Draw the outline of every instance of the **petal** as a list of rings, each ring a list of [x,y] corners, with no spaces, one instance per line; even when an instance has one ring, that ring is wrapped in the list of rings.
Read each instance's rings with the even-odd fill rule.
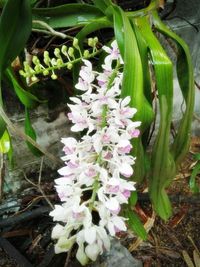
[[[84,230],[84,234],[85,240],[88,244],[93,244],[95,242],[96,238],[96,229],[93,227],[89,228],[88,228]]]
[[[96,260],[101,250],[100,249],[98,245],[97,244],[93,244],[91,245],[87,245],[85,249],[85,252],[88,257],[89,258],[93,261],[97,261]]]
[[[61,236],[62,235],[64,234],[64,227],[62,225],[58,224],[56,224],[52,231],[51,236],[52,239],[59,239]]]
[[[132,167],[128,164],[126,163],[122,163],[119,169],[120,172],[123,176],[128,177],[132,176],[133,172],[133,171]]]
[[[125,225],[124,221],[121,217],[117,216],[114,216],[112,219],[113,222],[116,227],[121,231],[126,231],[127,229],[126,225]]]
[[[83,266],[87,264],[89,259],[88,258],[85,253],[84,250],[84,246],[82,245],[84,244],[80,245],[77,251],[76,256],[77,259]]]

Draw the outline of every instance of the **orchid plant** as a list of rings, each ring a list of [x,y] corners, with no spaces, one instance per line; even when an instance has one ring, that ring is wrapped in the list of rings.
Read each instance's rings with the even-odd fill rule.
[[[54,221],[58,221],[52,232],[52,238],[57,240],[55,247],[55,253],[68,252],[75,242],[78,246],[76,257],[83,266],[90,260],[95,261],[98,255],[105,250],[110,250],[110,237],[114,237],[120,231],[126,231],[126,220],[120,213],[123,204],[127,204],[132,191],[136,190],[133,182],[127,179],[132,176],[135,159],[130,153],[132,148],[131,139],[138,137],[140,132],[138,128],[142,122],[132,120],[137,110],[134,108],[129,107],[130,97],[120,98],[123,74],[120,70],[120,67],[123,63],[116,41],[111,44],[111,48],[104,46],[103,49],[108,53],[102,66],[103,69],[101,73],[92,70],[92,65],[90,61],[83,59],[84,64],[81,68],[78,82],[75,87],[83,93],[78,97],[71,97],[72,104],[68,104],[71,111],[68,114],[69,119],[73,124],[71,132],[85,132],[79,141],[72,137],[62,138],[61,142],[64,144],[63,150],[65,154],[62,158],[66,165],[57,171],[62,177],[55,180],[55,187],[61,201],[62,205],[55,205],[55,209],[50,213]]]
[[[166,190],[175,176],[182,160],[188,151],[190,140],[190,133],[194,103],[194,82],[192,62],[189,49],[185,42],[173,32],[161,21],[158,11],[160,0],[151,0],[148,6],[140,10],[123,10],[121,6],[112,0],[102,0],[82,1],[48,7],[31,6],[31,0],[7,0],[2,12],[0,23],[0,80],[7,78],[12,83],[14,91],[25,108],[25,133],[36,141],[36,134],[30,122],[29,110],[45,102],[31,93],[31,88],[26,86],[22,77],[22,80],[14,74],[10,64],[22,50],[32,30],[38,33],[65,39],[69,38],[70,42],[74,40],[73,47],[67,50],[65,46],[54,51],[55,58],[50,58],[46,50],[44,57],[44,63],[34,56],[34,66],[25,65],[25,70],[20,72],[26,79],[31,78],[35,81],[40,79],[40,75],[46,75],[50,74],[51,78],[56,79],[60,68],[65,67],[70,70],[73,66],[73,76],[75,85],[78,78],[80,64],[73,64],[84,59],[88,59],[93,56],[97,56],[96,52],[84,50],[86,38],[93,36],[98,32],[110,28],[113,35],[101,40],[104,44],[109,39],[116,39],[123,62],[123,78],[121,88],[121,98],[130,97],[130,107],[138,109],[134,119],[142,122],[140,129],[141,134],[131,142],[134,147],[133,154],[136,159],[133,180],[142,183],[146,178],[148,182],[148,189],[153,208],[162,219],[166,220],[172,215],[172,208]],[[182,118],[172,139],[171,132],[173,109],[173,64],[158,38],[161,33],[175,43],[177,50],[176,71],[179,84],[184,103],[184,109]],[[2,153],[12,154],[11,142],[6,123],[2,116],[3,102],[0,91],[0,144]],[[152,138],[157,113],[154,103],[158,103],[160,118],[158,122],[158,129],[152,142]],[[72,28],[75,38],[58,31],[66,27],[66,32]],[[64,56],[69,56],[69,62],[62,61]],[[41,155],[34,148],[30,147],[36,155]],[[104,106],[104,113],[107,114],[108,107]],[[88,116],[85,114],[84,120],[88,121]],[[81,82],[77,87],[83,86]],[[74,125],[73,129],[80,126]],[[109,89],[107,93],[113,92]],[[8,28],[12,30],[5,31]],[[80,56],[76,57],[79,52]]]

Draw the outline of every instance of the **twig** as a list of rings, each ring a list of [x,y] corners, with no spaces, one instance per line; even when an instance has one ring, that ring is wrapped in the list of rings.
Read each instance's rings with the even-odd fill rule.
[[[32,185],[38,189],[42,195],[42,196],[53,210],[54,206],[53,205],[41,187],[42,170],[43,167],[44,157],[42,157],[40,167],[39,173],[38,182],[37,184],[33,182],[27,177],[25,172],[23,171],[22,170],[25,179]]]
[[[44,159],[42,156],[40,167],[38,180],[38,184],[37,186],[39,190],[45,199],[52,209],[54,208],[53,204],[51,202],[44,192],[42,188],[41,189],[41,184],[42,172]]]
[[[45,28],[47,30],[33,28],[32,30],[38,32],[40,32],[48,34],[59,37],[63,39],[70,38],[68,39],[73,39],[73,37],[60,32],[56,31],[45,22],[43,21],[37,20],[33,20],[33,23],[38,24]]]
[[[67,255],[64,267],[68,267],[69,262],[72,249],[70,249],[67,254]]]
[[[52,154],[47,151],[47,150],[43,148],[35,142],[32,138],[25,134],[23,132],[13,125],[13,124],[4,111],[2,107],[0,107],[0,115],[6,123],[7,125],[13,133],[17,136],[30,143],[45,155],[53,162],[59,164],[61,164],[61,161]]]

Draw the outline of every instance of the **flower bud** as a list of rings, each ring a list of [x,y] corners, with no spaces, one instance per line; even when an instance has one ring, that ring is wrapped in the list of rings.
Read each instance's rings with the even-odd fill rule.
[[[46,68],[43,72],[44,77],[45,76],[49,75],[49,72]]]
[[[46,65],[49,65],[50,60],[49,56],[49,52],[47,51],[45,51],[44,54],[44,59],[43,60]]]
[[[59,48],[55,48],[54,53],[54,54],[56,57],[60,57],[60,49]]]
[[[65,56],[67,52],[67,46],[65,45],[64,44],[61,48],[61,51]]]
[[[67,68],[70,70],[71,70],[73,66],[72,63],[68,62],[67,64]]]
[[[96,37],[92,40],[94,40],[94,45],[95,47],[98,42],[98,37]]]
[[[69,56],[72,57],[74,56],[74,51],[73,47],[69,47],[68,52]]]
[[[33,56],[32,61],[32,62],[36,65],[40,64],[40,62],[37,56]]]
[[[83,56],[86,58],[90,55],[89,50],[84,50]]]
[[[51,76],[52,79],[55,80],[57,79],[57,76],[54,72]]]
[[[89,38],[88,41],[88,46],[94,47],[92,46],[94,46],[94,42],[93,38]]]
[[[75,48],[79,48],[78,41],[77,37],[76,39],[75,37],[73,40],[73,45]]]

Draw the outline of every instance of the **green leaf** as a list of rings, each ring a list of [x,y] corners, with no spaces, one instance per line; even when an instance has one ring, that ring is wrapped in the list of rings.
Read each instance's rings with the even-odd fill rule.
[[[194,159],[200,161],[200,153],[198,153],[194,155]]]
[[[198,162],[195,166],[193,170],[190,178],[189,183],[190,188],[193,193],[199,193],[200,191],[199,185],[198,184],[196,180],[197,175],[200,173],[200,162]]]
[[[173,68],[172,63],[166,54],[156,37],[153,33],[151,29],[148,17],[143,17],[141,18],[135,19],[137,25],[140,31],[148,46],[150,55],[153,63],[158,94],[160,112],[160,116],[159,127],[152,153],[152,158],[150,180],[150,195],[155,209],[160,216],[164,219],[168,219],[171,214],[171,207],[170,202],[166,193],[165,188],[170,184],[171,180],[175,177],[176,171],[176,166],[173,158],[170,152],[170,129],[172,117],[173,91]]]
[[[2,136],[0,140],[0,153],[3,153],[4,154],[9,152],[11,146],[10,145],[10,138],[9,134],[7,130],[5,130],[3,135]]]
[[[124,60],[123,85],[122,83],[122,97],[129,96],[131,97],[130,105],[136,108],[138,113],[134,116],[134,120],[138,120],[142,122],[140,129],[142,134],[148,128],[153,120],[154,116],[153,110],[151,106],[147,100],[144,93],[144,85],[143,83],[144,79],[143,72],[142,63],[134,30],[131,25],[129,20],[125,13],[118,6],[113,7],[114,25],[115,36],[122,56]],[[141,135],[139,138],[134,139],[133,144],[134,149],[133,153],[136,158],[136,164],[134,170],[134,181],[142,181],[145,175],[146,171],[146,167],[144,166],[145,158],[146,158],[144,150],[142,143]]]
[[[97,8],[94,6],[86,4],[66,4],[64,5],[58,6],[50,8],[37,8],[33,9],[33,16],[34,20],[40,20],[44,21],[50,26],[53,28],[60,28],[64,27],[81,26],[87,24],[105,15]]]
[[[126,210],[125,214],[128,219],[128,221],[127,222],[131,230],[138,235],[141,239],[146,240],[147,238],[147,233],[137,214],[134,211],[130,210]]]
[[[25,133],[35,141],[36,141],[36,133],[34,129],[31,124],[29,112],[27,108],[26,107],[25,114]],[[28,142],[26,142],[30,150],[34,155],[38,157],[42,155],[41,151],[40,151],[30,143]]]
[[[191,133],[191,126],[193,114],[194,104],[194,97],[195,93],[194,82],[193,69],[191,57],[189,49],[186,43],[182,39],[169,29],[167,27],[160,19],[156,11],[152,13],[153,22],[157,30],[173,40],[177,45],[178,49],[177,68],[177,74],[181,90],[185,101],[186,107],[185,111],[183,112],[183,116],[178,129],[172,148],[172,152],[175,158],[177,164],[181,163],[189,148]]]
[[[31,20],[32,22],[31,13],[30,0],[8,0],[4,6],[2,14],[0,18],[0,41],[1,39],[0,46],[0,76],[2,71],[8,67],[10,63],[14,60],[24,47],[27,40],[31,32]]]
[[[130,208],[133,208],[137,202],[138,198],[137,191],[133,191],[131,194],[130,198],[129,199],[129,204]]]
[[[106,9],[111,5],[113,4],[111,0],[93,0],[94,5],[100,9],[101,11],[105,13]]]
[[[14,75],[12,70],[8,68],[6,71],[6,74],[9,80],[12,82],[13,88],[16,94],[21,102],[25,107],[30,109],[33,108],[37,107],[39,103],[45,103],[46,101],[39,100],[37,97],[32,94],[21,87]]]

